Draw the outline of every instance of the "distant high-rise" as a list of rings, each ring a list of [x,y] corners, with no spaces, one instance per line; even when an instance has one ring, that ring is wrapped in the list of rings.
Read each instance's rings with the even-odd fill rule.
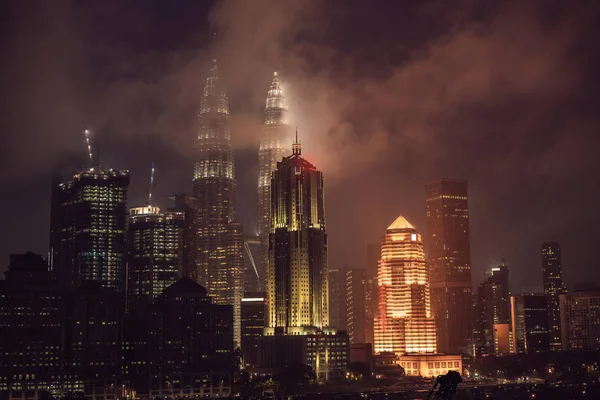
[[[242,358],[244,366],[258,366],[258,351],[259,339],[263,334],[265,325],[266,303],[265,293],[257,292],[247,292],[242,300],[241,311],[241,335],[242,333],[241,344]]]
[[[524,295],[511,296],[511,319],[512,329],[515,345],[515,349],[517,353],[531,353],[549,351],[548,316],[545,295],[526,294]]]
[[[214,61],[205,85],[199,115],[199,127],[197,139],[197,152],[193,184],[193,190],[196,200],[196,278],[198,283],[207,288],[209,296],[214,298],[216,304],[229,304],[234,306],[234,340],[239,346],[240,334],[240,306],[243,293],[243,254],[240,246],[236,245],[241,227],[238,223],[231,227],[235,217],[235,196],[234,157],[231,145],[228,121],[229,117],[229,103],[219,76],[216,61]]]
[[[508,282],[509,272],[508,267],[504,263],[490,270],[488,278],[479,285],[478,289],[477,312],[476,311],[478,325],[475,330],[480,335],[476,338],[475,351],[476,356],[496,353],[499,347],[509,348],[509,344],[508,329],[503,338],[498,338],[494,336],[496,331],[502,332],[510,322],[510,298]],[[498,346],[501,339],[506,341],[505,346]],[[497,330],[495,325],[503,325],[502,329]]]
[[[124,290],[126,249],[127,191],[129,183],[129,171],[123,170],[104,169],[97,164],[90,168],[74,175],[71,181],[53,185],[51,215],[50,250],[50,259],[51,269],[58,275],[60,283],[68,287],[76,287],[85,281],[100,281],[102,286],[120,290]]]
[[[575,291],[569,294],[564,293],[559,295],[562,336],[562,350],[567,351],[600,351],[600,289],[589,289],[591,290]]]
[[[267,269],[269,253],[269,235],[271,227],[270,215],[271,211],[271,177],[278,164],[289,152],[288,142],[290,134],[289,127],[286,120],[287,108],[284,95],[277,73],[275,72],[267,97],[264,113],[264,122],[263,134],[259,150],[258,212],[258,232],[260,240],[259,253],[257,266],[258,274],[257,291],[266,291],[267,279]]]
[[[360,343],[365,343],[365,310],[364,279],[364,270],[360,269],[348,269],[346,272],[345,293],[346,305],[346,328],[349,338],[351,344]]]
[[[541,249],[544,293],[546,296],[548,309],[550,344],[550,350],[559,352],[562,348],[561,339],[561,330],[560,307],[559,295],[568,293],[562,277],[561,251],[559,243],[553,242],[544,242]]]
[[[415,227],[406,220],[403,216],[399,216],[387,229],[381,245],[381,259],[379,263],[378,277],[379,287],[379,310],[378,315],[375,319],[375,338],[374,349],[376,353],[391,352],[401,355],[408,353],[436,353],[436,337],[435,322],[431,315],[430,308],[430,295],[427,266],[424,255],[422,239]]]
[[[278,163],[271,180],[271,225],[269,239],[268,292],[268,326],[272,332],[293,333],[306,327],[324,328],[329,325],[328,279],[327,254],[327,240],[325,220],[323,174],[313,165],[301,157],[301,147],[297,140],[293,147],[293,153]]]
[[[472,292],[467,182],[462,180],[451,180],[443,179],[426,185],[426,206],[428,233],[427,247],[430,276],[432,313],[436,321],[437,333],[437,349],[442,353],[465,353],[472,340]]]
[[[365,339],[365,310],[364,281],[364,269],[341,268],[329,269],[329,306],[330,326],[334,328],[347,331],[351,344],[356,343],[364,343]]]
[[[25,254],[12,254],[4,280],[0,280],[0,392],[5,393],[7,398],[14,396],[14,391],[29,393],[46,390],[49,383],[64,370],[65,361],[64,352],[65,321],[64,316],[65,303],[64,294],[60,289],[56,278],[49,270],[48,265],[40,255],[29,252]]]
[[[179,193],[169,197],[174,203],[172,207],[167,208],[167,212],[174,213],[182,213],[185,221],[184,225],[183,240],[183,266],[182,277],[187,277],[195,281],[196,281],[196,236],[195,219],[197,210],[195,198],[185,193]]]
[[[129,260],[128,267],[128,301],[130,302],[140,299],[145,299],[151,302],[168,287],[179,279],[183,272],[184,264],[184,252],[185,214],[180,211],[161,213],[157,206],[134,207],[130,211],[128,230]]]
[[[364,277],[363,284],[365,313],[364,334],[364,339],[366,343],[374,344],[374,319],[378,312],[378,290],[377,277],[378,263],[380,256],[380,244],[374,244],[367,245],[367,253],[366,264],[364,268]]]

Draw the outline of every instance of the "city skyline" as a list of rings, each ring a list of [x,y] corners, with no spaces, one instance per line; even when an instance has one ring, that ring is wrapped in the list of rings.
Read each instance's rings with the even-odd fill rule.
[[[422,184],[447,175],[469,181],[473,283],[481,281],[485,270],[505,257],[516,268],[511,277],[511,286],[540,285],[538,247],[543,240],[560,241],[563,252],[564,278],[569,288],[584,280],[599,281],[592,241],[598,234],[598,214],[588,212],[599,196],[588,184],[595,161],[582,150],[595,148],[597,137],[586,134],[590,117],[584,106],[576,113],[559,99],[569,98],[569,104],[593,104],[594,80],[586,73],[595,61],[578,55],[563,56],[572,46],[585,45],[586,19],[569,10],[549,25],[556,32],[546,36],[535,12],[550,13],[545,7],[515,4],[490,10],[468,21],[493,25],[493,31],[475,37],[469,23],[463,27],[453,16],[446,24],[435,24],[440,31],[417,28],[418,38],[407,39],[406,31],[395,33],[385,15],[399,15],[390,4],[366,10],[357,4],[340,14],[340,29],[354,25],[358,14],[380,22],[375,30],[362,40],[363,27],[356,31],[356,47],[365,51],[376,40],[382,49],[363,59],[345,48],[335,29],[318,38],[316,49],[295,41],[283,52],[253,58],[255,36],[241,37],[248,25],[225,4],[220,9],[227,18],[216,21],[217,27],[240,26],[238,31],[212,37],[208,16],[217,10],[206,4],[185,12],[195,17],[190,21],[181,18],[183,8],[172,7],[183,31],[165,33],[169,18],[164,12],[156,24],[141,20],[144,42],[160,38],[160,45],[149,44],[159,57],[148,54],[135,35],[125,40],[128,52],[108,46],[107,67],[86,67],[98,55],[97,34],[66,24],[67,33],[51,28],[47,31],[48,49],[69,51],[72,41],[65,37],[77,36],[87,45],[83,57],[66,57],[58,69],[34,43],[39,36],[24,29],[33,16],[45,16],[49,9],[42,7],[21,15],[18,4],[10,8],[20,18],[8,29],[26,42],[8,48],[13,56],[21,45],[43,70],[30,86],[6,86],[15,99],[5,111],[12,114],[4,120],[2,146],[8,152],[0,178],[5,195],[0,208],[5,225],[15,227],[0,246],[0,255],[30,250],[46,254],[49,192],[47,175],[59,162],[68,169],[83,166],[80,130],[93,127],[104,165],[132,170],[129,204],[143,204],[147,192],[146,171],[151,160],[157,159],[155,200],[165,210],[166,196],[189,187],[191,165],[194,132],[187,128],[195,119],[206,69],[215,56],[222,66],[232,106],[232,140],[236,152],[239,201],[238,214],[247,232],[255,232],[256,152],[265,94],[275,69],[287,78],[296,121],[308,151],[316,152],[314,162],[328,175],[328,204],[340,204],[329,211],[330,265],[360,267],[366,244],[377,241],[390,216],[403,212],[418,226],[425,227]],[[452,56],[469,46],[482,51],[499,67],[500,78],[514,78],[512,85],[492,85],[484,61]],[[430,98],[436,100],[444,87],[457,95],[443,101],[449,108],[466,104],[459,115],[449,117],[438,109],[423,108],[424,116],[416,112]],[[9,57],[8,75],[15,82],[28,80],[37,69],[19,57]],[[281,49],[283,33],[297,31],[291,22],[288,26],[263,25],[273,31],[261,40]],[[458,77],[447,78],[443,67],[457,62],[466,75],[484,76],[471,87]],[[504,48],[509,30],[507,20],[514,20],[527,39],[511,50]],[[392,104],[396,114],[442,122],[443,128],[430,124],[402,123],[388,114]],[[80,9],[56,7],[51,10],[64,17],[72,12],[93,27],[99,22]],[[546,83],[561,83],[545,109],[537,99]],[[546,66],[535,80],[517,67],[526,61]],[[432,67],[433,54],[441,56],[440,68],[432,69],[440,81],[425,79],[418,71]],[[328,45],[340,53],[329,68],[321,56]],[[440,19],[444,8],[425,18],[407,6],[406,17]],[[300,50],[316,50],[315,67],[300,67],[309,57]],[[283,10],[274,6],[274,11],[263,10],[268,17],[281,11],[286,22],[297,9]],[[435,41],[457,26],[461,28],[442,44]],[[119,59],[136,67],[140,74],[132,76]],[[315,10],[325,17],[334,11],[322,5]],[[558,29],[576,20],[573,34]],[[473,110],[467,104],[488,104],[491,109]],[[408,46],[407,54],[391,45],[396,41]],[[522,53],[526,43],[535,45],[535,53]],[[416,57],[417,50],[431,50],[432,56]],[[562,168],[552,162],[564,153]],[[113,21],[116,28],[125,26],[126,19]],[[346,63],[357,66],[356,71],[343,68]],[[142,65],[155,65],[158,69],[147,71]],[[51,81],[61,82],[60,90],[50,85]],[[406,107],[408,97],[418,108]],[[381,56],[389,53],[396,54],[397,60]],[[187,52],[190,45],[203,52]],[[361,192],[351,197],[349,187]],[[319,147],[333,156],[324,158]],[[569,65],[576,72],[562,73]],[[526,104],[513,111],[511,104]],[[549,115],[556,119],[548,129]],[[412,85],[402,83],[410,75]],[[509,104],[497,99],[509,96]],[[301,13],[312,12],[299,5]],[[128,6],[130,17],[136,6]],[[363,84],[366,92],[355,91]],[[68,77],[60,71],[73,71]],[[353,224],[345,224],[354,215]]]

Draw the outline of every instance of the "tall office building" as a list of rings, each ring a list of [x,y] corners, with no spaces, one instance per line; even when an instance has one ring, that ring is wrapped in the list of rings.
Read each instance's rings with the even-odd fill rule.
[[[328,272],[329,294],[329,321],[331,326],[339,329],[346,330],[347,328],[346,315],[346,269],[342,268],[330,268]]]
[[[366,264],[364,270],[364,276],[363,285],[365,313],[364,330],[364,339],[366,343],[374,344],[374,319],[378,312],[378,290],[377,277],[378,263],[380,256],[380,244],[369,244],[367,247],[367,251]]]
[[[532,353],[549,351],[548,316],[545,295],[525,294],[525,295],[510,296],[511,308],[511,319],[512,329],[515,345],[515,351],[518,353]]]
[[[264,113],[264,121],[263,134],[259,150],[258,212],[258,232],[260,241],[257,268],[258,272],[257,291],[266,291],[267,279],[267,269],[269,253],[269,235],[271,227],[270,215],[271,211],[271,177],[278,164],[289,152],[287,144],[290,137],[290,130],[286,120],[287,108],[284,95],[277,72],[275,72],[267,97]]]
[[[467,185],[466,181],[443,179],[426,185],[426,208],[428,231],[427,247],[430,275],[432,313],[436,321],[437,333],[437,349],[442,353],[465,353],[472,342],[472,292]]]
[[[346,311],[346,328],[349,338],[350,344],[365,343],[365,314],[364,275],[364,270],[360,269],[348,269],[346,272],[345,289]]]
[[[424,255],[421,235],[417,231],[403,216],[399,216],[387,229],[381,245],[381,259],[379,263],[378,279],[379,285],[379,310],[378,315],[375,319],[375,353],[392,352],[396,354],[415,353],[436,353],[435,320],[431,317],[430,306],[430,295],[427,266]]]
[[[50,241],[50,260],[51,268],[59,277],[60,283],[68,287],[76,287],[85,281],[98,281],[105,287],[124,290],[126,250],[127,189],[129,184],[129,171],[123,170],[104,169],[97,164],[90,168],[74,175],[71,181],[53,185],[52,197]]]
[[[365,339],[365,310],[364,281],[364,270],[360,269],[344,268],[334,268],[329,270],[329,306],[330,326],[334,328],[347,331],[351,344],[358,343],[364,343]]]
[[[268,325],[270,332],[294,333],[308,327],[315,327],[320,329],[329,325],[328,277],[327,256],[327,241],[324,206],[323,174],[313,165],[301,157],[301,147],[296,138],[292,154],[278,163],[271,180],[271,226],[269,238],[268,293]]]
[[[196,235],[195,218],[197,210],[196,209],[196,198],[185,193],[179,193],[169,197],[169,199],[173,201],[172,207],[167,208],[167,212],[174,213],[182,213],[184,217],[183,246],[183,266],[182,277],[187,277],[195,281],[196,281]]]
[[[45,390],[65,376],[64,341],[65,324],[64,317],[65,301],[56,278],[49,270],[48,265],[40,255],[29,252],[25,254],[12,254],[4,280],[0,280],[0,392],[6,394],[6,398],[15,397],[15,392],[32,393]]]
[[[550,343],[550,350],[559,352],[562,348],[561,339],[561,329],[560,308],[559,295],[568,293],[562,277],[561,251],[559,243],[553,242],[544,242],[541,249],[544,293],[546,295],[548,311]]]
[[[562,336],[562,350],[567,351],[600,351],[600,289],[591,289],[589,290],[575,291],[569,294],[564,293],[559,296]]]
[[[475,350],[476,357],[489,354],[497,354],[500,348],[507,351],[510,346],[510,340],[507,329],[511,322],[510,299],[508,282],[509,274],[508,265],[507,267],[503,261],[502,265],[492,268],[487,279],[479,285],[477,293],[478,294],[476,318],[478,325],[474,330],[480,334],[476,337]]]
[[[242,334],[241,343],[242,358],[244,367],[253,367],[258,366],[258,362],[259,356],[258,352],[259,338],[263,335],[265,324],[265,317],[267,305],[265,295],[265,293],[257,292],[247,292],[242,300],[241,311],[241,330]]]
[[[240,306],[243,293],[243,254],[240,246],[236,246],[237,235],[241,228],[239,224],[233,226],[235,215],[235,197],[234,156],[231,146],[228,122],[229,116],[229,103],[219,76],[216,61],[214,61],[205,85],[199,115],[199,129],[197,139],[197,155],[194,174],[193,190],[196,201],[196,281],[207,289],[209,296],[213,297],[216,304],[229,304],[234,306],[234,340],[239,346],[240,334]]]
[[[184,253],[185,213],[176,211],[161,213],[159,207],[150,206],[131,208],[128,229],[129,260],[128,267],[128,302],[145,299],[151,302],[157,297],[168,287],[179,279],[183,273],[184,265]]]

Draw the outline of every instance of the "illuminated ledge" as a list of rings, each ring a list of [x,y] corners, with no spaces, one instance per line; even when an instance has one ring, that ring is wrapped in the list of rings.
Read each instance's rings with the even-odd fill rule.
[[[321,328],[308,326],[302,326],[298,327],[290,327],[282,328],[264,327],[264,336],[277,336],[281,335],[292,336],[321,335],[334,335],[343,333],[345,334],[346,332],[329,327],[325,327]]]
[[[429,354],[406,354],[397,357],[396,363],[403,367],[407,376],[435,377],[439,375],[443,375],[452,370],[457,371],[462,374],[463,373],[462,360],[461,355]]]

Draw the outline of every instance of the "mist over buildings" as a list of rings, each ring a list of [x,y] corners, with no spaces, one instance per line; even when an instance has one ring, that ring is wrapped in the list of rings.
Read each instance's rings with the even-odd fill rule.
[[[504,256],[510,266],[514,286],[537,284],[540,276],[539,244],[545,239],[562,242],[565,279],[570,285],[586,279],[600,279],[594,241],[600,235],[597,185],[598,101],[600,53],[596,45],[598,12],[574,3],[512,2],[483,5],[476,1],[370,2],[241,0],[216,2],[101,2],[89,4],[71,1],[40,3],[33,7],[16,1],[6,5],[3,44],[2,84],[6,95],[0,123],[0,183],[2,187],[1,213],[4,223],[0,270],[7,264],[8,254],[29,250],[45,253],[47,245],[50,174],[58,164],[66,171],[86,164],[82,129],[92,128],[103,165],[132,169],[129,205],[142,204],[147,195],[150,163],[156,159],[157,171],[154,197],[165,207],[165,195],[191,189],[195,120],[210,59],[217,58],[232,106],[231,132],[236,147],[239,215],[249,233],[255,229],[257,154],[264,101],[273,70],[281,73],[290,102],[291,125],[297,126],[305,155],[324,172],[326,205],[331,266],[362,267],[366,244],[380,241],[385,229],[400,213],[407,215],[424,234],[424,183],[443,176],[469,180],[474,283],[481,280],[484,270]]]

